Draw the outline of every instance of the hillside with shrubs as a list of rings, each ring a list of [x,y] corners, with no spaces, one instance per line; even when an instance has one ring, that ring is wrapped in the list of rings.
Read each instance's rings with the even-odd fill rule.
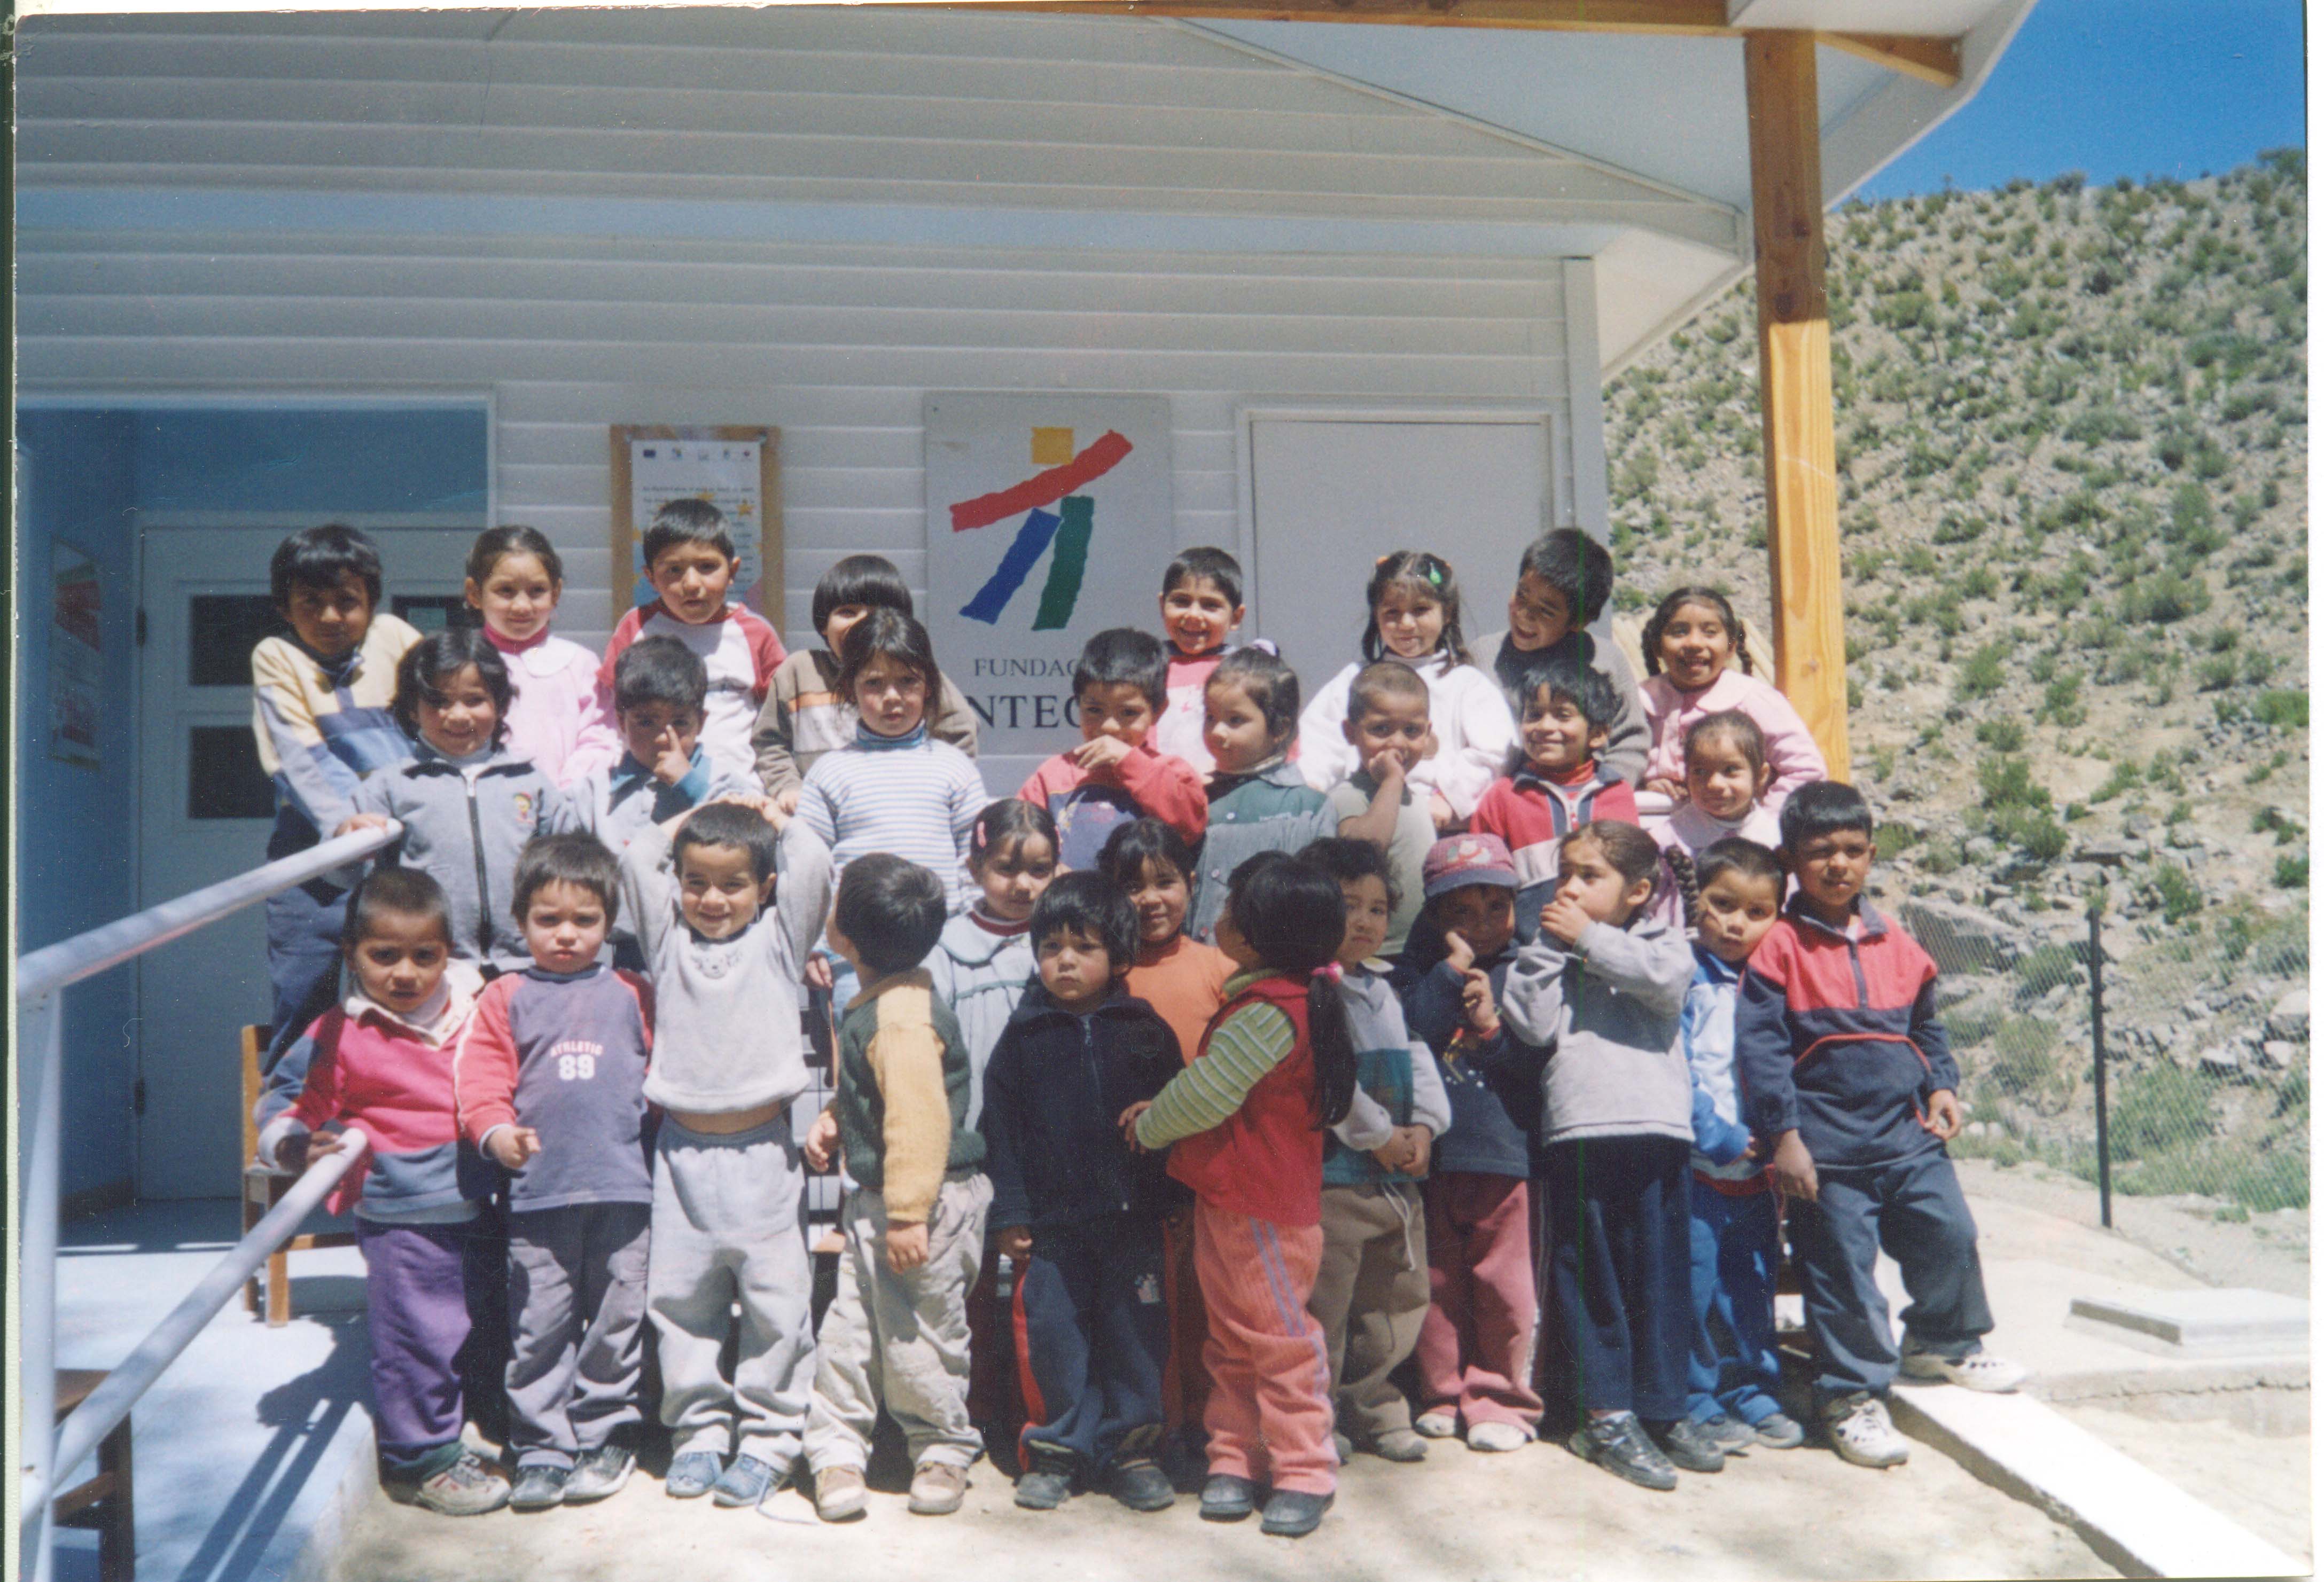
[[[1828,218],[1839,498],[1845,575],[1853,771],[1881,820],[1880,902],[1958,939],[1953,1011],[1986,1135],[2070,1162],[2089,1154],[2070,1118],[2087,1108],[2087,994],[2071,952],[2093,903],[2102,909],[2115,987],[2111,1047],[2127,1065],[2116,1101],[2192,1108],[2190,1136],[2150,1138],[2152,1163],[2181,1145],[2221,1164],[2265,1154],[2266,1182],[2215,1189],[2257,1209],[2306,1203],[2308,791],[2305,155],[2287,149],[2214,178],[2089,186],[2079,177],[1844,207]],[[1621,605],[1634,612],[1683,580],[1723,585],[1755,622],[1768,607],[1754,300],[1748,282],[1609,384],[1606,423]],[[2172,1191],[2195,1174],[2155,1168],[2146,1190]]]

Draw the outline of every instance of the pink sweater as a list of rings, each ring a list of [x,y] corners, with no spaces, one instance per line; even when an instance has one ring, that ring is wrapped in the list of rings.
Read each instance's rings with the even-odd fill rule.
[[[581,645],[544,633],[524,645],[512,644],[487,627],[484,633],[507,663],[513,694],[507,717],[507,747],[513,757],[527,759],[551,782],[562,786],[578,783],[596,768],[618,762],[623,747],[613,722],[610,700],[600,692],[599,658]]]
[[[1650,739],[1646,777],[1684,784],[1684,743],[1687,731],[1698,720],[1713,713],[1738,710],[1753,719],[1765,735],[1772,779],[1759,804],[1771,816],[1777,814],[1793,789],[1829,776],[1825,760],[1800,715],[1773,685],[1730,667],[1708,687],[1691,694],[1679,691],[1664,674],[1648,677],[1639,687]]]

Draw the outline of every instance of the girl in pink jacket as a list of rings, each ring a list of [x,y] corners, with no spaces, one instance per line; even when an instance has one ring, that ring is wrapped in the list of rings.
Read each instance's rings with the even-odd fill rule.
[[[490,529],[478,537],[466,565],[465,601],[481,615],[484,632],[507,664],[513,695],[505,719],[509,749],[515,757],[528,759],[556,786],[576,786],[595,769],[617,763],[623,749],[600,683],[598,655],[585,647],[551,634],[550,626],[562,590],[562,561],[546,537],[534,528],[511,525]]]
[[[1711,714],[1733,710],[1748,716],[1757,725],[1765,740],[1767,782],[1757,801],[1768,818],[1775,817],[1794,788],[1828,777],[1824,759],[1800,715],[1775,687],[1750,674],[1742,623],[1726,597],[1712,588],[1682,585],[1665,596],[1644,628],[1641,645],[1646,679],[1639,688],[1650,739],[1644,790],[1667,795],[1675,804],[1687,801],[1685,744],[1690,727]]]

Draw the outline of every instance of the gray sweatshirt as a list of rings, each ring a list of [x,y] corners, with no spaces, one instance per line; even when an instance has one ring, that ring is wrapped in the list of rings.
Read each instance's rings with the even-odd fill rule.
[[[643,1096],[666,1108],[708,1115],[731,1113],[794,1099],[810,1086],[801,1026],[802,975],[808,949],[823,927],[832,895],[829,851],[801,821],[792,820],[781,838],[775,899],[740,933],[717,941],[705,940],[687,924],[680,913],[669,833],[651,824],[634,838],[622,858],[622,915],[636,931],[655,992],[654,1047]]]
[[[1543,1142],[1630,1136],[1665,1136],[1692,1143],[1692,1089],[1681,1036],[1681,1016],[1694,971],[1693,950],[1683,934],[1642,913],[1627,930],[1592,922],[1571,951],[1546,931],[1521,950],[1506,980],[1501,1009],[1503,1021],[1526,1042],[1553,1049],[1543,1075]]]

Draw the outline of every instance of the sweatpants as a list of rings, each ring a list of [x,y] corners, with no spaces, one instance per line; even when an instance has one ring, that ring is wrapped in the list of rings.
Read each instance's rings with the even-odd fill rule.
[[[1084,1467],[1102,1476],[1120,1460],[1153,1455],[1164,1422],[1162,1385],[1168,1357],[1169,1324],[1163,1287],[1164,1243],[1158,1219],[1148,1215],[1118,1213],[1073,1226],[1036,1229],[1032,1252],[1014,1287],[1012,1318],[1026,1424],[1021,1439],[1026,1464],[1036,1447],[1070,1453]]]
[[[1510,1422],[1533,1432],[1539,1421],[1543,1405],[1532,1379],[1538,1306],[1532,1244],[1531,1196],[1527,1181],[1507,1176],[1458,1172],[1434,1175],[1421,1188],[1427,1216],[1429,1298],[1416,1351],[1424,1406],[1458,1412],[1465,1427],[1486,1421]]]
[[[422,1481],[457,1460],[466,1413],[463,1378],[471,1337],[492,1305],[487,1293],[503,1280],[497,1242],[478,1231],[476,1221],[409,1226],[356,1216],[357,1244],[366,1265],[366,1298],[376,1443],[383,1476],[395,1481]]]
[[[750,1130],[724,1136],[693,1132],[665,1115],[658,1127],[646,1296],[663,1384],[661,1420],[672,1431],[672,1454],[738,1450],[777,1468],[788,1468],[801,1449],[813,1365],[812,1275],[802,1204],[805,1174],[787,1113]],[[730,1308],[739,1301],[742,1317],[732,1384],[719,1372],[719,1355],[733,1325]]]
[[[1780,1410],[1775,1394],[1781,1374],[1775,1337],[1773,1301],[1780,1257],[1776,1194],[1766,1189],[1745,1194],[1725,1192],[1698,1176],[1690,1181],[1692,1335],[1688,1369],[1689,1414],[1700,1422],[1721,1414],[1755,1425]]]
[[[506,1369],[510,1445],[519,1465],[572,1468],[579,1457],[600,1449],[641,1418],[638,1403],[651,1209],[649,1204],[618,1202],[580,1204],[510,1213],[507,1274],[512,1349]]]
[[[272,1033],[262,1067],[267,1071],[338,998],[347,892],[313,881],[270,896],[265,904],[267,968],[271,990]]]
[[[1947,1154],[1933,1149],[1911,1159],[1873,1168],[1818,1168],[1819,1197],[1794,1209],[1794,1245],[1800,1259],[1806,1320],[1817,1359],[1815,1397],[1819,1409],[1840,1396],[1885,1391],[1895,1378],[1899,1358],[1886,1302],[1874,1278],[1877,1255],[1883,1249],[1897,1261],[1910,1302],[1901,1316],[1908,1345],[1954,1360],[1978,1351],[1993,1322],[1983,1285],[1975,1225]]]
[[[1204,1358],[1213,1382],[1205,1410],[1209,1473],[1239,1476],[1288,1491],[1330,1495],[1335,1490],[1337,1458],[1332,1444],[1331,1371],[1322,1326],[1306,1310],[1323,1252],[1321,1226],[1289,1227],[1227,1210],[1198,1200],[1194,1211],[1194,1255],[1209,1322]]]
[[[967,1408],[970,1361],[965,1299],[981,1265],[991,1183],[981,1173],[945,1182],[927,1225],[928,1250],[925,1264],[900,1273],[889,1268],[885,1250],[888,1214],[881,1193],[858,1185],[848,1193],[840,1213],[845,1245],[840,1254],[836,1292],[824,1314],[805,1445],[811,1469],[866,1467],[877,1418],[883,1406],[903,1432],[913,1463],[943,1462],[966,1467],[982,1453],[982,1440]]]
[[[1170,1322],[1170,1347],[1164,1384],[1166,1431],[1174,1437],[1187,1430],[1200,1431],[1204,1420],[1211,1379],[1203,1357],[1210,1331],[1195,1264],[1194,1216],[1190,1206],[1173,1214],[1165,1219],[1165,1297]]]
[[[1351,1436],[1369,1442],[1411,1427],[1411,1403],[1388,1377],[1413,1352],[1429,1308],[1431,1278],[1426,1230],[1417,1182],[1326,1186],[1322,1192],[1322,1253],[1309,1309],[1323,1329],[1339,1425]]]
[[[1547,1150],[1552,1285],[1572,1363],[1572,1375],[1558,1387],[1571,1389],[1581,1412],[1631,1412],[1649,1421],[1671,1421],[1686,1414],[1691,1322],[1688,1142],[1665,1137],[1632,1136],[1552,1143]]]

